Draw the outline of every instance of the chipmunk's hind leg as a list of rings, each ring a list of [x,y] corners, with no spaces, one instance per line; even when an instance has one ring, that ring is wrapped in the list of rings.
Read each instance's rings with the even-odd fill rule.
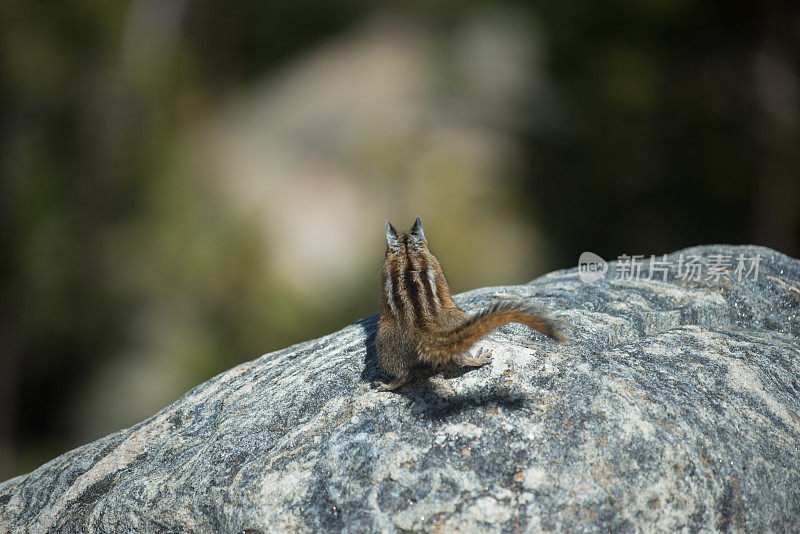
[[[485,348],[482,348],[475,357],[464,354],[459,355],[454,358],[454,362],[461,366],[478,367],[491,363],[492,359],[492,355],[491,351]]]
[[[374,381],[372,384],[374,388],[378,391],[391,391],[396,389],[405,384],[409,381],[410,377],[410,372],[405,371],[397,376],[393,381],[389,383],[385,383],[381,381]]]

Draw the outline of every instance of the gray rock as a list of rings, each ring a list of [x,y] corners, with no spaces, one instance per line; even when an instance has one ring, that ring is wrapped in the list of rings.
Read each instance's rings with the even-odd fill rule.
[[[496,331],[480,344],[493,350],[493,364],[446,379],[437,374],[394,393],[376,393],[367,385],[378,373],[369,341],[376,324],[373,316],[331,335],[264,356],[218,375],[144,422],[68,452],[28,474],[0,484],[0,531],[61,532],[211,532],[440,530],[445,532],[569,530],[573,531],[706,530],[799,531],[800,522],[800,262],[762,247],[708,246],[673,253],[666,283],[660,272],[649,281],[646,265],[639,280],[612,280],[620,264],[612,263],[605,278],[590,284],[581,282],[576,269],[554,272],[523,286],[486,288],[459,295],[459,304],[473,310],[497,297],[518,296],[539,304],[562,322],[572,339],[563,347],[516,324]],[[757,276],[710,278],[716,253],[730,256],[763,257]],[[699,281],[677,276],[679,256],[698,255],[703,269]]]

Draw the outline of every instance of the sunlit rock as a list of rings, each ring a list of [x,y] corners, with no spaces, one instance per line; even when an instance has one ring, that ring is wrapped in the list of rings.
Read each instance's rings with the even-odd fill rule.
[[[571,339],[563,347],[517,324],[503,327],[481,342],[495,353],[491,365],[447,378],[437,375],[392,393],[376,393],[367,385],[378,373],[370,343],[376,318],[368,318],[331,335],[267,355],[234,368],[200,385],[148,420],[67,453],[28,474],[0,484],[0,531],[63,532],[166,532],[379,531],[410,530],[442,532],[511,531],[723,530],[798,531],[800,520],[800,262],[762,247],[709,246],[689,249],[664,257],[651,274],[648,258],[630,277],[624,262],[611,262],[604,278],[591,283],[581,282],[576,268],[552,273],[523,286],[486,288],[462,294],[457,301],[472,310],[496,298],[521,297],[541,306],[564,325]],[[760,259],[756,269],[736,271],[738,261]],[[687,275],[684,269],[690,256],[700,269]],[[720,257],[730,259],[729,269],[714,271]]]

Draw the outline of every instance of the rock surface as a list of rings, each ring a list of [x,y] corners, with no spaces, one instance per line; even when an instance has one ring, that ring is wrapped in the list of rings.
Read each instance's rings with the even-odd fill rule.
[[[583,284],[576,269],[554,272],[523,286],[486,288],[459,295],[461,306],[472,310],[498,297],[519,296],[541,305],[562,322],[571,339],[561,347],[519,325],[503,326],[480,344],[493,350],[493,364],[447,379],[438,375],[403,388],[399,394],[373,392],[367,384],[378,374],[370,341],[376,317],[368,318],[331,335],[279,351],[238,366],[206,382],[148,420],[64,454],[32,472],[0,484],[0,531],[61,532],[168,532],[373,531],[418,530],[437,532],[569,530],[573,531],[704,530],[799,531],[800,522],[800,261],[764,248],[713,246],[689,249],[668,256],[669,270],[648,280],[647,264],[638,280],[612,280],[620,265],[612,262],[604,279]],[[757,277],[711,276],[716,254],[736,256],[762,257]],[[700,256],[696,263],[704,268],[699,280],[678,277],[679,254]]]

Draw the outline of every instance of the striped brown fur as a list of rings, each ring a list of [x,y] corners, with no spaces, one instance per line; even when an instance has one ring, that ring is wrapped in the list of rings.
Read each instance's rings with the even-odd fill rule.
[[[375,342],[378,361],[384,371],[395,378],[390,384],[375,382],[381,391],[395,389],[409,380],[414,367],[429,365],[436,366],[454,362],[461,365],[479,366],[490,362],[490,354],[481,353],[476,357],[467,356],[473,345],[492,330],[506,323],[520,323],[545,334],[561,343],[565,338],[552,321],[522,302],[499,302],[472,316],[460,309],[453,300],[441,265],[429,249],[423,232],[421,220],[418,218],[409,231],[398,234],[389,222],[386,223],[387,250],[381,277],[381,310]]]

